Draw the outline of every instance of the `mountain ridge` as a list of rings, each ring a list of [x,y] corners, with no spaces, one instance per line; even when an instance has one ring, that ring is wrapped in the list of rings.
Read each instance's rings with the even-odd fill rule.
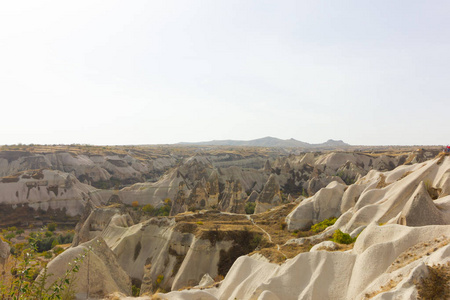
[[[285,140],[269,136],[261,138],[250,140],[217,140],[198,142],[181,142],[176,145],[199,145],[222,146],[245,146],[268,147],[284,147],[311,148],[334,147],[346,147],[351,145],[346,143],[341,140],[336,140],[330,139],[323,143],[316,144],[312,144],[294,139],[294,138],[287,139]]]

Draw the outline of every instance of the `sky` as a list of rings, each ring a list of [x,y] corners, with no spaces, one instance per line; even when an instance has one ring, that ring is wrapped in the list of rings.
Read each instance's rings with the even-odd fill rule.
[[[247,140],[270,136],[286,139],[291,138],[310,143],[320,143],[330,139],[339,139],[353,145],[433,145],[450,144],[450,2],[446,1],[197,1],[113,1],[54,1],[0,1],[0,144],[81,144],[104,145],[160,144],[228,139]]]

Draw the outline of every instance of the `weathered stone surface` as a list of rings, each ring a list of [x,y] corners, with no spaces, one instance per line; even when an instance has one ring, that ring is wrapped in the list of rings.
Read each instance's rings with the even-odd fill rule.
[[[222,198],[219,205],[219,210],[236,213],[245,213],[245,201],[247,198],[247,194],[243,190],[240,181],[235,181],[231,180],[226,182]]]
[[[260,213],[265,211],[273,207],[277,206],[281,204],[282,199],[280,191],[280,187],[274,174],[271,174],[262,191],[255,202],[256,202],[255,213]]]
[[[436,206],[430,196],[423,182],[421,182],[414,193],[408,201],[404,207],[397,222],[398,224],[410,226],[440,225],[448,224],[447,223],[442,213]]]
[[[371,223],[360,235],[351,251],[344,252],[314,251],[300,254],[280,265],[244,256],[236,260],[226,277],[218,288],[182,290],[158,295],[161,299],[171,300],[178,299],[206,299],[210,300],[227,299],[312,299],[316,300],[325,299],[335,299],[339,300],[354,299],[366,299],[367,295],[374,294],[374,299],[418,299],[417,283],[428,273],[426,266],[440,264],[445,265],[449,262],[450,246],[442,236],[448,236],[450,232],[450,226],[437,226],[409,227],[397,225],[391,225],[379,226]],[[400,261],[401,257],[409,257],[416,255],[415,259]],[[418,253],[416,249],[422,247],[422,252]],[[401,266],[396,268],[390,270],[397,265]],[[393,281],[398,284],[392,285]]]
[[[118,263],[115,255],[101,238],[97,238],[91,241],[69,249],[59,255],[48,264],[48,273],[50,275],[47,281],[48,285],[59,278],[63,277],[67,269],[71,268],[77,257],[82,259],[79,271],[76,275],[77,280],[74,288],[77,298],[86,300],[89,292],[89,296],[102,297],[114,292],[120,292],[129,295],[131,294],[131,282],[129,277]]]
[[[10,254],[10,247],[7,243],[0,239],[0,265],[3,265],[8,258]]]
[[[307,230],[314,224],[329,218],[338,217],[341,215],[340,209],[342,196],[343,196],[346,185],[336,182],[331,182],[327,187],[322,189],[312,197],[304,200],[285,218],[288,225],[288,230]]]
[[[36,210],[40,209],[46,211],[49,209],[64,211],[68,216],[73,216],[82,214],[87,201],[91,200],[98,206],[104,199],[95,195],[96,189],[88,185],[79,182],[75,176],[60,171],[48,170],[35,170],[18,173],[18,174],[0,179],[0,204],[10,205],[14,207],[21,205],[28,205]]]
[[[214,284],[214,280],[210,275],[206,273],[202,278],[200,281],[198,286],[196,287],[207,287],[213,284]]]
[[[334,242],[330,241],[324,241],[313,246],[310,250],[310,252],[323,251],[334,251],[338,249],[338,245]]]

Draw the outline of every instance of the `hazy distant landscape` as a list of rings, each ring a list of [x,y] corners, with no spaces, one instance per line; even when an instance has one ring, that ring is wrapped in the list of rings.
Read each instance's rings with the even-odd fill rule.
[[[449,128],[450,36],[450,1],[283,1],[189,0],[153,1],[23,1],[4,1],[0,6],[0,92],[2,115],[0,119],[0,300],[379,300],[450,299],[450,132]]]
[[[13,145],[0,147],[0,226],[2,230],[0,250],[0,265],[3,270],[1,293],[18,293],[12,282],[17,279],[31,283],[22,295],[36,291],[43,279],[48,289],[44,295],[55,295],[54,288],[71,273],[68,283],[61,290],[65,299],[75,298],[116,299],[140,295],[146,299],[176,299],[209,297],[213,299],[247,298],[256,293],[271,294],[288,299],[293,295],[345,299],[365,299],[384,294],[403,295],[409,293],[446,295],[448,288],[436,290],[436,285],[448,276],[447,233],[450,222],[450,211],[447,207],[450,191],[450,160],[442,147],[366,147],[355,151],[341,141],[300,148],[285,145],[283,140],[266,138],[243,143],[249,146],[225,145],[170,145],[136,146],[50,145]],[[293,283],[288,292],[276,280],[292,280],[297,268],[304,268],[306,263],[310,269],[302,284],[326,281],[329,288],[320,293]],[[20,262],[30,264],[30,276],[11,273],[12,267]],[[321,268],[338,268],[343,277],[335,277]],[[352,282],[357,287],[342,289],[341,280]],[[353,277],[355,272],[366,272],[366,277]],[[366,269],[375,262],[384,268]],[[76,268],[67,270],[67,262],[72,262]],[[89,255],[89,264],[79,256]],[[393,250],[389,259],[382,253]],[[29,253],[28,261],[23,262],[24,253]],[[49,278],[42,277],[44,272],[52,274]],[[392,283],[389,289],[383,284],[387,281]],[[427,268],[426,262],[435,262]]]

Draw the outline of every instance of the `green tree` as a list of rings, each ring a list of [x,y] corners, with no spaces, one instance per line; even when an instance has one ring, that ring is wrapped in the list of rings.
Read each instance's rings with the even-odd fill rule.
[[[256,204],[257,203],[251,202],[247,202],[245,205],[245,210],[246,214],[253,214],[255,210]]]

